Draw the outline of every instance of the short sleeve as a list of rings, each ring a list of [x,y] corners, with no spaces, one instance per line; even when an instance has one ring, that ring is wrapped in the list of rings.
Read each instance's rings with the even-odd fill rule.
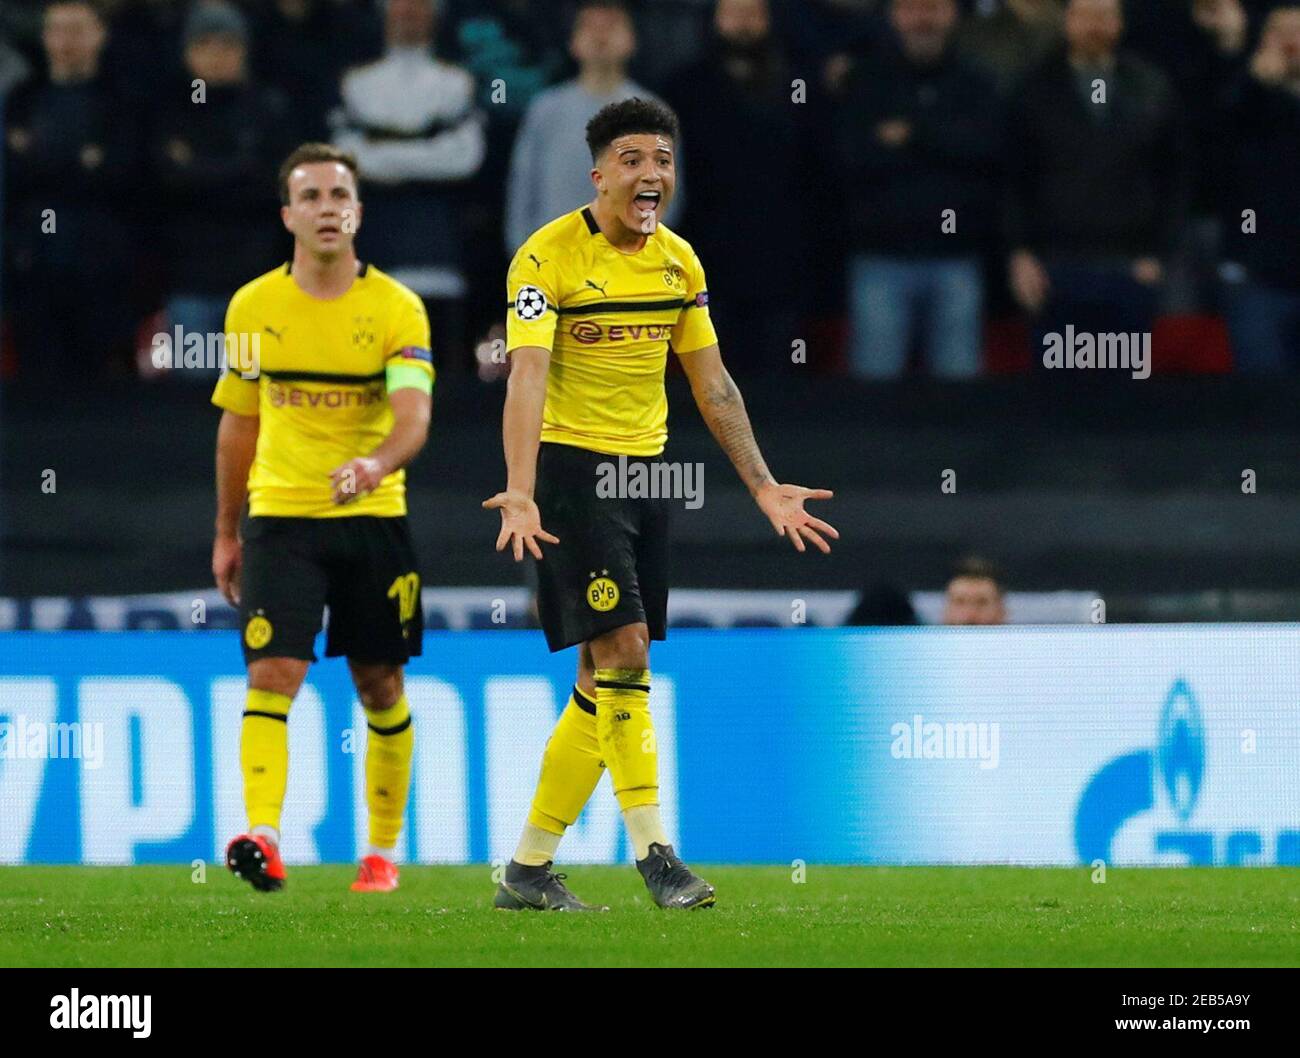
[[[431,345],[430,323],[423,302],[415,294],[405,293],[395,310],[395,324],[391,332],[385,354],[385,370],[388,390],[411,387],[430,392],[435,375]]]
[[[687,277],[687,295],[682,313],[672,332],[671,344],[674,351],[679,354],[693,352],[717,343],[717,337],[712,324],[708,309],[709,296],[704,272],[698,257],[693,254]]]
[[[247,308],[247,300],[237,293],[226,309],[225,331],[226,362],[210,401],[215,405],[239,415],[254,416],[259,413],[258,363],[243,364],[249,350],[257,351],[260,333]]]
[[[516,254],[508,270],[507,283],[507,301],[506,352],[525,346],[536,346],[551,350],[557,325],[558,292],[555,279],[555,267],[533,248],[530,242],[525,242]]]

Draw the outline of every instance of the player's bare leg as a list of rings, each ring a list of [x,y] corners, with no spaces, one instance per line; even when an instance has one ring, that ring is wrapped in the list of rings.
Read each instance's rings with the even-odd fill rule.
[[[279,852],[279,823],[287,780],[288,760],[287,718],[290,706],[305,677],[309,662],[294,658],[271,657],[254,660],[248,666],[249,691],[241,728],[241,767],[244,778],[244,796],[250,830],[237,836],[227,845],[226,862],[232,873],[262,892],[281,889],[287,878]]]
[[[597,730],[601,750],[610,772],[639,870],[651,894],[659,907],[684,909],[713,906],[715,895],[713,887],[690,871],[675,854],[662,823],[659,807],[657,746],[650,712],[649,629],[645,623],[634,623],[616,629],[590,640],[597,708]]]
[[[408,703],[404,693],[403,669],[399,665],[369,663],[348,659],[352,678],[367,719],[366,788],[369,811],[369,847],[360,864],[356,881],[351,886],[353,891],[380,892],[397,890],[399,873],[395,861],[395,848],[405,812],[409,790],[414,735]]]

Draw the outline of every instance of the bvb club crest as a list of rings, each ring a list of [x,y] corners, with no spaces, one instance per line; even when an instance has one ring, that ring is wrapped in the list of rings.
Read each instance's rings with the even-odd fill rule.
[[[594,571],[589,574],[592,578],[586,590],[586,599],[591,608],[599,612],[608,612],[617,606],[620,599],[620,592],[618,586],[608,575],[608,570],[601,570],[601,575],[597,576]]]
[[[273,633],[273,628],[271,622],[259,612],[249,620],[245,627],[244,638],[247,645],[250,649],[256,650],[264,648],[271,640]]]
[[[374,316],[354,316],[352,322],[352,345],[359,350],[367,350],[375,344]]]

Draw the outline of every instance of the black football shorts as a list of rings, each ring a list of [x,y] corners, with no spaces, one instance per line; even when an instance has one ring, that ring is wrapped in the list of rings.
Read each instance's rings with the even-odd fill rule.
[[[543,443],[540,448],[535,496],[543,528],[560,539],[560,544],[539,543],[544,559],[537,563],[539,619],[551,651],[558,651],[629,624],[647,623],[651,639],[666,639],[669,568],[669,498],[627,498],[599,495],[597,487],[602,462],[617,465],[618,457],[566,445]],[[658,463],[661,457],[627,457],[628,462]]]
[[[403,664],[422,650],[423,615],[420,600],[421,583],[406,517],[353,516],[316,518],[258,516],[245,518],[242,528],[241,621],[245,662],[267,657],[288,657],[316,661],[312,645],[322,626],[324,607],[330,609],[325,654],[371,663]]]

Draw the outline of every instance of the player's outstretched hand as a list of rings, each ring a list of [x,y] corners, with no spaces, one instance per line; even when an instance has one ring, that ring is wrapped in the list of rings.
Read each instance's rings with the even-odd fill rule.
[[[217,537],[213,543],[212,570],[216,584],[222,594],[232,606],[238,607],[240,599],[240,573],[242,562],[242,545],[236,537]]]
[[[824,489],[813,489],[791,484],[772,484],[762,487],[756,497],[756,501],[779,535],[786,536],[798,552],[805,552],[805,539],[811,542],[824,553],[829,553],[831,549],[821,533],[835,540],[839,540],[839,533],[833,526],[807,513],[804,509],[804,502],[811,499],[820,500],[833,498],[833,491]]]
[[[511,542],[515,561],[522,561],[524,546],[539,561],[543,557],[538,540],[557,545],[560,541],[541,527],[539,510],[533,499],[519,492],[503,491],[484,501],[482,506],[487,509],[500,509],[502,518],[501,530],[496,543],[496,550],[501,551]]]
[[[386,475],[386,471],[378,459],[371,457],[357,457],[335,468],[329,473],[333,491],[333,502],[338,505],[350,503],[366,495],[378,487]]]

